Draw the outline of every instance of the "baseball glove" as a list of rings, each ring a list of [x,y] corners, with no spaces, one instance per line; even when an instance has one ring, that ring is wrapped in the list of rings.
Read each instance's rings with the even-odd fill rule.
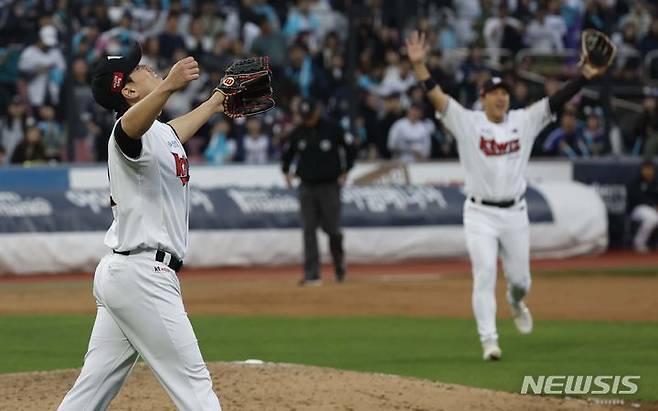
[[[234,62],[226,69],[225,74],[216,89],[226,95],[224,103],[224,112],[226,116],[233,118],[258,114],[269,110],[275,106],[271,85],[271,71],[268,57],[258,57],[238,60]]]
[[[588,63],[595,68],[601,69],[609,67],[612,63],[617,52],[617,48],[606,35],[598,31],[590,29],[587,29],[582,32],[581,39],[581,56],[580,65]]]

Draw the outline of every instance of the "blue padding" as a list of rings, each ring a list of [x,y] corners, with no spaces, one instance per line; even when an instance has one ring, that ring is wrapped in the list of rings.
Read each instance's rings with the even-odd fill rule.
[[[56,168],[44,167],[27,168],[19,167],[10,167],[8,168],[0,168],[0,190],[49,190],[53,189],[60,190],[64,190],[69,188],[69,169],[65,167],[54,167]]]
[[[459,188],[453,187],[440,188],[428,186],[373,186],[369,187],[349,187],[342,190],[342,217],[344,227],[373,227],[462,225],[464,196]],[[0,233],[36,232],[69,232],[106,231],[112,221],[112,215],[109,205],[109,194],[107,189],[89,190],[0,190]],[[250,229],[279,229],[300,227],[299,207],[296,191],[282,188],[242,188],[235,187],[206,190],[194,189],[191,194],[190,229],[195,230]],[[549,223],[553,221],[552,212],[544,197],[535,190],[529,189],[526,195],[530,221],[534,223]]]

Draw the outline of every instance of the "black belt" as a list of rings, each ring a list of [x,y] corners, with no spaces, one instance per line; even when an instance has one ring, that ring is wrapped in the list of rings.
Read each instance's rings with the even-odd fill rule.
[[[183,265],[183,261],[178,259],[170,253],[161,250],[157,250],[155,256],[155,261],[164,263],[167,255],[170,255],[170,260],[167,266],[176,272],[179,272]],[[132,251],[119,251],[113,250],[114,254],[126,255],[126,256],[143,252],[143,250],[136,251],[130,252]]]
[[[480,204],[488,206],[492,206],[502,208],[508,208],[513,206],[519,202],[524,198],[522,197],[517,200],[510,200],[498,201],[478,200],[474,197],[470,197],[470,201],[477,204]]]

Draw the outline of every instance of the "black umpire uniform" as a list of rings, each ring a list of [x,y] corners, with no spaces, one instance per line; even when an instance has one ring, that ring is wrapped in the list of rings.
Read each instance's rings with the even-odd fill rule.
[[[320,265],[316,231],[319,226],[327,233],[337,281],[342,282],[346,272],[342,242],[343,236],[340,228],[341,210],[340,190],[347,172],[353,167],[356,151],[351,136],[345,133],[337,123],[323,119],[320,107],[313,100],[305,99],[300,103],[299,110],[303,122],[290,133],[282,158],[282,170],[290,187],[292,182],[290,171],[291,162],[297,157],[296,175],[301,181],[298,190],[302,220],[304,245],[304,276],[299,285],[318,285],[320,277]]]

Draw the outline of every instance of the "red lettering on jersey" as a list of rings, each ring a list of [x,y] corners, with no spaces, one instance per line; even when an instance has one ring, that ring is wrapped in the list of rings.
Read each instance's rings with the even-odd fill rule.
[[[481,136],[480,141],[479,147],[482,152],[487,156],[493,156],[504,155],[516,152],[520,150],[520,140],[516,139],[508,142],[499,143],[492,139],[486,139]]]
[[[175,153],[171,153],[174,157],[175,162],[176,166],[176,174],[181,180],[183,185],[187,184],[189,180],[189,165],[187,157],[179,157],[179,155]]]

